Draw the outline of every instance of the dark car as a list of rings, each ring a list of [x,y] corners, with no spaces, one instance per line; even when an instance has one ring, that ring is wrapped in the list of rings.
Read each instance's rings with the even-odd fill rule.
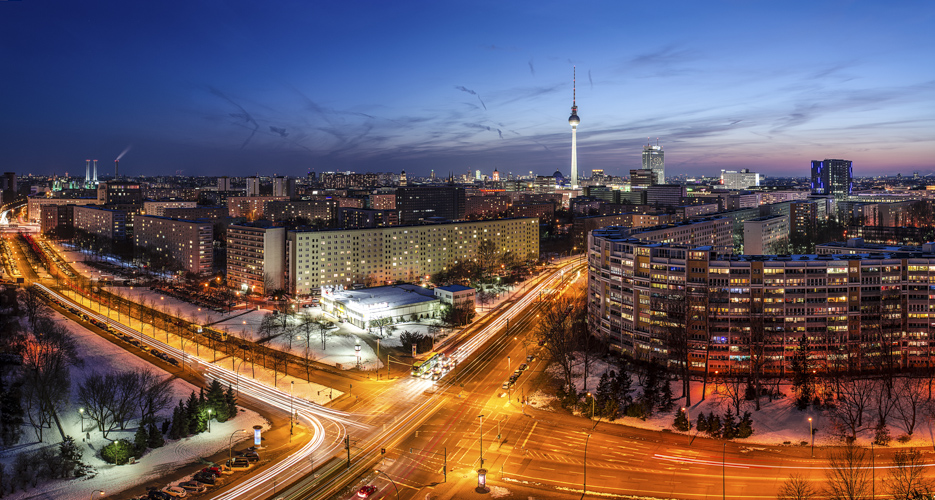
[[[204,467],[199,473],[210,474],[216,477],[220,477],[221,473],[220,469],[216,467]]]
[[[244,458],[250,462],[258,462],[259,458],[258,454],[254,451],[246,451],[238,455],[240,458]]]
[[[166,359],[167,362],[175,366],[179,366],[179,363],[177,359],[173,358],[170,358]]]
[[[210,473],[199,472],[193,476],[194,480],[204,484],[213,485],[217,482],[217,478],[214,474]]]
[[[149,500],[172,500],[172,497],[166,493],[162,492],[157,489],[149,490],[148,496]]]

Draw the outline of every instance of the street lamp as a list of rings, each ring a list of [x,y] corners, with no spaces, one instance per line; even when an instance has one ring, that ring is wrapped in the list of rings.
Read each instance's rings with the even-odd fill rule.
[[[234,436],[238,433],[246,433],[248,432],[244,429],[238,429],[232,433],[229,439],[229,460],[232,459],[232,440]]]
[[[484,465],[483,452],[483,443],[482,439],[483,437],[482,424],[484,415],[479,415],[479,431],[480,437],[479,435],[480,443],[480,467],[482,470]]]
[[[294,381],[291,381],[290,404],[290,440],[293,433],[294,423]]]
[[[80,415],[81,419],[81,432],[84,432],[83,424],[84,422],[84,415],[85,411],[84,408],[79,408],[78,411]]]
[[[103,498],[105,494],[105,491],[101,489],[99,489],[93,491],[90,496],[90,500],[93,500],[94,498],[95,493],[100,493],[100,497]]]
[[[357,368],[360,369],[360,360],[361,346],[359,343],[359,338],[356,342],[355,346],[355,350],[357,361]]]
[[[583,487],[582,498],[584,498],[586,491],[586,463],[587,449],[589,441],[591,434],[587,434],[584,450],[583,476]]]
[[[208,411],[208,421],[207,419],[208,425],[208,432],[210,435],[211,429],[211,416],[213,412],[213,409],[209,408]]]
[[[811,457],[814,458],[814,436],[813,421],[812,417],[809,417],[808,420],[810,426],[811,446]]]
[[[397,500],[399,499],[399,493],[398,488],[396,484],[389,475],[382,471],[375,468],[375,472],[381,474],[387,478],[393,485],[396,492],[396,496]]]
[[[593,395],[589,392],[588,391],[587,395],[592,401],[592,406],[591,419],[592,421],[595,414],[595,399]],[[592,431],[596,426],[596,421],[593,427],[592,425]]]

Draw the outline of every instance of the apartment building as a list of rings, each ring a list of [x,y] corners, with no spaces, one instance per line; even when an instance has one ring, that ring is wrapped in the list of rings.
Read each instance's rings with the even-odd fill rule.
[[[477,259],[477,246],[484,240],[493,240],[499,253],[511,252],[520,258],[539,257],[539,221],[535,218],[519,218],[412,226],[397,226],[362,229],[314,231],[290,231],[287,236],[286,258],[289,289],[298,295],[317,293],[322,285],[350,285],[356,283],[392,283],[398,281],[418,281],[460,262]]]
[[[323,196],[318,196],[314,199],[297,201],[270,201],[266,203],[265,213],[265,217],[271,220],[276,221],[304,218],[310,221],[320,220],[329,221],[336,218],[338,203],[336,200]]]
[[[283,201],[287,201],[289,197],[259,196],[245,196],[243,197],[228,197],[227,202],[230,217],[237,218],[243,217],[251,221],[264,218],[268,202]]]
[[[744,222],[744,246],[743,253],[748,255],[781,254],[788,253],[789,233],[789,217],[785,215],[775,215],[755,218]]]
[[[122,241],[126,239],[127,235],[127,221],[128,217],[126,211],[106,208],[90,205],[85,206],[76,206],[74,209],[74,228],[107,239],[118,241]]]
[[[173,219],[165,217],[145,215],[135,217],[133,238],[136,247],[148,249],[171,257],[180,264],[186,271],[198,274],[211,272],[213,265],[213,223],[209,221],[196,221]]]
[[[42,219],[42,211],[43,207],[51,205],[94,205],[98,203],[97,198],[48,198],[44,196],[30,196],[27,203],[27,220],[32,223],[41,223]]]
[[[156,201],[143,201],[143,215],[165,216],[165,210],[168,208],[193,208],[197,206],[197,201],[170,200],[160,200]]]
[[[228,285],[243,292],[267,293],[272,290],[284,288],[285,254],[285,228],[276,226],[264,221],[252,224],[232,225],[227,228],[227,277]]]
[[[655,243],[624,237],[612,228],[594,231],[589,238],[588,322],[591,330],[619,350],[641,358],[656,358],[663,362],[672,361],[666,339],[672,332],[689,337],[688,362],[694,372],[748,372],[751,337],[762,338],[766,374],[789,374],[793,356],[801,338],[806,336],[810,346],[809,361],[816,370],[870,370],[888,363],[901,368],[930,366],[932,323],[935,318],[935,296],[928,293],[935,284],[935,244],[928,244],[914,252],[866,253],[855,255],[723,256],[706,246]]]

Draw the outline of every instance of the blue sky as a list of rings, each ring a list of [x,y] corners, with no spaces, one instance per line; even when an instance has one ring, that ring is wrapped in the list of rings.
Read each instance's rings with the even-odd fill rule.
[[[619,176],[639,166],[641,144],[658,139],[665,148],[668,174],[717,174],[721,168],[748,168],[771,175],[806,175],[811,159],[844,158],[854,161],[855,175],[935,170],[935,3],[928,1],[879,1],[493,2],[236,2],[122,2],[25,0],[0,3],[0,135],[0,168],[22,172],[83,173],[85,158],[96,158],[108,166],[130,144],[120,169],[127,174],[303,174],[308,170],[400,171],[423,175],[473,170],[544,174],[569,170],[572,66],[577,65],[579,171],[599,168]]]

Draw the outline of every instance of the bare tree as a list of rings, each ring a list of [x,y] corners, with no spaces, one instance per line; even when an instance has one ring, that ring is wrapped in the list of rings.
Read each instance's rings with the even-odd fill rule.
[[[883,488],[897,500],[909,500],[925,498],[935,490],[935,484],[929,476],[926,462],[918,449],[906,449],[897,451],[893,458],[892,465],[887,474],[883,479]]]
[[[844,447],[832,451],[829,456],[829,466],[826,470],[827,487],[826,496],[835,500],[858,500],[866,498],[872,489],[872,480],[869,460],[865,449],[859,447],[852,443],[847,443]]]
[[[397,329],[393,323],[392,317],[383,317],[370,320],[369,325],[370,330],[379,330],[381,339],[393,333]]]
[[[689,368],[690,368],[689,357],[690,353],[688,327],[690,323],[691,306],[684,288],[680,287],[676,289],[670,289],[668,294],[661,294],[654,300],[653,311],[659,313],[653,324],[653,328],[656,332],[657,337],[662,338],[668,351],[668,364],[675,364],[682,381],[682,396],[686,398],[685,405],[691,406]]]
[[[747,378],[742,374],[737,373],[732,370],[728,373],[720,378],[722,393],[722,397],[728,400],[733,407],[737,416],[742,415],[742,410],[743,406],[746,402],[746,392]]]
[[[93,370],[78,387],[77,395],[79,404],[81,404],[91,421],[96,423],[98,429],[106,440],[108,434],[115,429],[117,425],[111,413],[115,396],[115,385],[103,375]]]
[[[30,421],[35,423],[38,439],[42,439],[41,427],[55,424],[63,441],[66,436],[59,420],[58,415],[64,407],[70,394],[70,368],[81,364],[77,354],[77,343],[66,329],[48,318],[40,318],[32,332],[27,335],[23,351],[23,391]]]
[[[20,294],[20,301],[22,309],[24,310],[30,327],[34,330],[38,322],[41,318],[48,315],[48,308],[44,302],[41,294],[36,287],[31,286],[22,290]]]
[[[574,371],[576,364],[575,352],[581,345],[581,341],[587,330],[587,325],[583,317],[586,313],[584,288],[579,287],[544,304],[541,313],[540,321],[535,328],[535,332],[540,341],[546,342],[544,348],[549,354],[552,360],[560,366],[565,383],[568,388],[573,387]]]
[[[272,349],[270,355],[274,372],[274,386],[277,386],[278,378],[278,374],[281,370],[285,376],[288,366],[288,355],[280,350]]]
[[[143,369],[135,372],[139,382],[139,393],[137,401],[141,421],[154,420],[156,414],[170,407],[173,401],[172,394],[169,390],[172,381],[172,377],[161,377],[153,371]]]
[[[908,435],[912,435],[919,415],[928,413],[932,408],[931,404],[926,395],[926,383],[919,379],[910,377],[906,377],[898,380],[894,387],[895,395],[895,414],[894,418]]]
[[[856,438],[857,433],[865,428],[864,418],[868,408],[874,400],[875,384],[872,380],[864,378],[856,378],[852,377],[842,380],[837,403],[831,411],[831,416],[834,421],[850,432],[850,439]]]
[[[818,497],[819,492],[816,488],[812,486],[811,482],[802,476],[797,474],[793,474],[781,485],[777,497],[778,500],[810,500]]]

